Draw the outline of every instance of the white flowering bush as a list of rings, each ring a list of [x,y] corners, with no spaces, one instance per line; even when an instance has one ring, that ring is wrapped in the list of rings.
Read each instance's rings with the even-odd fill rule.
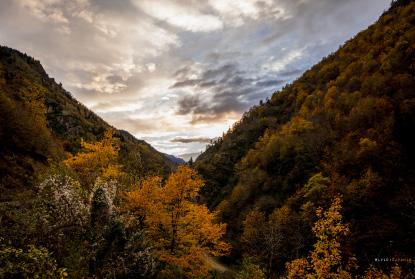
[[[83,227],[88,223],[89,217],[89,204],[82,198],[80,185],[79,182],[67,175],[56,174],[52,174],[43,181],[39,186],[39,191],[44,210],[46,211],[43,220],[52,228],[61,228],[78,226]]]

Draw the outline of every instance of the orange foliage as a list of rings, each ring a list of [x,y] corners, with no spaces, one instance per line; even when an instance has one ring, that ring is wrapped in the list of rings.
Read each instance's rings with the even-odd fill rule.
[[[210,267],[205,257],[214,257],[226,254],[230,247],[222,239],[226,228],[224,224],[215,223],[216,215],[210,212],[206,206],[197,204],[196,201],[200,188],[204,185],[201,179],[191,168],[181,165],[176,172],[171,174],[163,186],[159,177],[152,177],[143,181],[138,189],[126,194],[126,209],[136,216],[144,221],[144,225],[152,239],[156,242],[157,253],[160,260],[167,264],[167,268],[162,272],[169,273],[169,266],[178,267],[186,276],[200,278],[208,274]]]
[[[349,226],[342,223],[341,208],[341,201],[340,197],[336,197],[327,211],[323,211],[320,207],[317,211],[317,215],[319,219],[314,225],[313,230],[317,239],[314,249],[310,254],[309,259],[298,259],[291,262],[286,265],[287,269],[287,278],[318,278],[322,279],[327,278],[352,278],[349,271],[353,265],[354,258],[351,258],[347,264],[343,265],[340,240],[349,234]]]
[[[82,140],[81,145],[85,152],[81,152],[64,161],[69,166],[77,172],[83,186],[86,187],[90,187],[95,181],[96,177],[101,177],[105,179],[115,179],[121,175],[120,167],[117,162],[119,146],[113,137],[113,130],[107,130],[102,140],[94,143],[88,143]]]

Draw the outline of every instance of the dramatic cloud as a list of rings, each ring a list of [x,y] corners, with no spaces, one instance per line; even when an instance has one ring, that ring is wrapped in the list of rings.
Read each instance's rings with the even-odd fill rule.
[[[0,0],[0,44],[18,49],[40,60],[49,74],[80,100],[111,124],[149,142],[163,152],[178,155],[198,154],[210,139],[219,136],[241,117],[243,112],[296,78],[312,65],[336,49],[345,41],[370,24],[389,6],[391,0],[341,0],[249,0],[244,1],[218,0],[199,1],[195,0],[125,0],[121,1],[103,0]]]
[[[172,138],[171,142],[188,143],[196,142],[199,143],[210,143],[211,141],[211,139],[206,137],[177,137],[173,139]]]
[[[184,95],[178,101],[178,106],[177,115],[183,115],[192,114],[192,124],[203,122],[211,123],[220,121],[232,115],[239,115],[250,107],[256,101],[270,95],[271,90],[284,83],[284,80],[278,80],[265,73],[260,76],[257,73],[245,70],[240,70],[241,68],[237,63],[232,64],[225,64],[216,68],[203,67],[207,70],[198,70],[188,66],[178,70],[175,74],[177,81],[169,88],[176,89],[188,88],[198,93],[195,95]]]

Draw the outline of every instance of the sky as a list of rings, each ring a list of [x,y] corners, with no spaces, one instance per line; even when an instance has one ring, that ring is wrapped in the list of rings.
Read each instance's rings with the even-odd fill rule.
[[[389,5],[392,0],[167,0],[0,0],[0,44],[15,48],[30,55],[41,62],[48,74],[79,100],[116,128],[126,130],[138,138],[146,140],[160,151],[185,158],[203,151],[211,139],[220,136],[252,106],[257,104],[297,78],[306,70],[339,47],[343,43],[374,22]]]

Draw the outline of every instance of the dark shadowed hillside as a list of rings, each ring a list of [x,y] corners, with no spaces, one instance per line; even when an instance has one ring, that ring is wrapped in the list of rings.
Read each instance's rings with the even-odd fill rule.
[[[372,263],[376,257],[414,257],[414,215],[415,153],[414,145],[415,113],[415,3],[411,1],[397,1],[376,23],[347,42],[338,50],[307,71],[297,80],[274,94],[264,103],[254,107],[227,133],[213,144],[195,162],[196,170],[208,181],[204,191],[204,197],[210,207],[220,210],[223,220],[229,223],[229,236],[235,241],[236,255],[243,252],[263,260],[270,268],[281,267],[285,261],[304,255],[312,243],[311,228],[314,218],[312,213],[319,206],[327,206],[333,196],[341,194],[345,202],[345,220],[351,224],[352,236],[346,252],[356,254],[360,264]],[[263,242],[251,243],[247,234],[252,235],[253,218],[245,218],[257,214],[265,214],[265,220],[272,211],[283,239],[272,249]],[[260,227],[257,223],[257,235],[261,234]]]
[[[60,161],[66,157],[66,152],[73,153],[79,151],[81,138],[87,141],[95,141],[103,136],[104,131],[112,127],[74,98],[50,77],[46,73],[40,63],[32,58],[15,50],[5,47],[0,47],[0,144],[0,167],[1,187],[10,188],[28,186],[37,170],[43,170],[45,166],[54,161]],[[144,141],[135,138],[127,132],[119,130],[115,134],[121,141],[120,159],[125,168],[133,170],[138,175],[153,173],[167,174],[174,164]]]

